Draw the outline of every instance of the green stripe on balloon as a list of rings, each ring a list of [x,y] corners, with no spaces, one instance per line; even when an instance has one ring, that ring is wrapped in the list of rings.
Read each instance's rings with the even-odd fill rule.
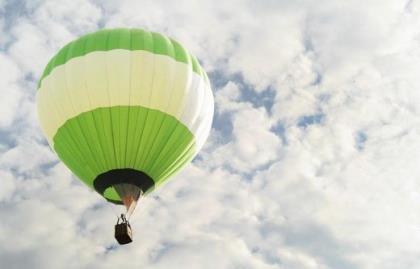
[[[192,55],[181,45],[176,41],[158,33],[146,31],[141,29],[108,29],[98,31],[84,36],[74,41],[69,43],[65,46],[50,60],[43,73],[38,85],[39,89],[43,79],[50,74],[52,70],[56,67],[64,64],[71,59],[82,56],[95,51],[107,51],[115,49],[136,50],[142,50],[151,52],[157,54],[169,56],[177,61],[190,65],[194,72],[201,76],[205,76],[203,71],[197,59]]]
[[[196,153],[194,136],[186,127],[173,116],[160,111],[139,106],[117,106],[106,108],[99,108],[81,114],[67,121],[58,131],[54,137],[54,149],[60,158],[84,183],[93,188],[93,180],[100,174],[113,169],[124,168],[131,168],[144,172],[152,178],[157,186],[191,160]],[[105,198],[117,201],[121,200],[115,191],[110,189],[105,192]]]

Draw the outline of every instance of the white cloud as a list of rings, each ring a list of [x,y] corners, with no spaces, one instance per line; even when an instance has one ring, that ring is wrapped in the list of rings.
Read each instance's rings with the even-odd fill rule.
[[[0,81],[0,88],[2,89],[0,101],[0,128],[5,128],[10,126],[14,120],[16,112],[18,109],[19,101],[23,98],[18,85],[18,80],[20,76],[20,71],[14,62],[12,61],[5,55],[0,53],[0,73],[4,75]]]
[[[0,190],[0,201],[6,201],[11,198],[12,195],[16,188],[13,176],[10,172],[6,171],[0,170],[0,175],[2,186],[2,187]]]
[[[236,84],[229,82],[225,87],[216,93],[217,112],[223,116],[223,113],[229,113],[233,114],[231,118],[233,128],[231,141],[224,145],[218,146],[209,156],[209,164],[216,166],[227,166],[239,172],[250,172],[274,160],[278,157],[282,144],[281,139],[270,130],[273,126],[274,122],[270,120],[264,107],[255,108],[252,103],[239,101],[239,89]]]

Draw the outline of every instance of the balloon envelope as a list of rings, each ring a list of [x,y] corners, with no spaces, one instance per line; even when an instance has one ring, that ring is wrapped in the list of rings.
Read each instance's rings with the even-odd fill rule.
[[[213,116],[214,102],[208,78],[196,58],[177,42],[161,34],[138,29],[114,29],[99,31],[82,37],[66,45],[50,60],[39,82],[37,94],[37,104],[40,123],[50,145],[70,170],[87,185],[93,188],[110,202],[123,203],[129,208],[133,201],[137,201],[141,193],[148,193],[190,161],[198,152],[203,145],[210,131]]]

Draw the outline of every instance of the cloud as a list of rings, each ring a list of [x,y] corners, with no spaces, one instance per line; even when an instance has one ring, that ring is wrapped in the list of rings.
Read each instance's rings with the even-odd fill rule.
[[[240,95],[239,88],[235,83],[229,82],[225,87],[216,93],[216,113],[220,113],[222,118],[224,114],[231,114],[230,120],[232,125],[231,140],[227,143],[223,145],[219,145],[209,156],[211,164],[215,166],[226,166],[240,172],[249,172],[269,163],[277,157],[282,145],[281,139],[270,130],[273,126],[273,122],[270,120],[264,107],[255,108],[251,102],[244,102],[239,100]],[[222,133],[221,136],[227,135]]]
[[[0,1],[0,28],[2,32],[0,43],[0,180],[0,267],[17,268],[107,268],[118,266],[162,268],[178,265],[184,268],[323,268],[419,268],[418,261],[420,210],[419,160],[420,156],[419,63],[420,5],[415,1],[303,1],[232,1],[216,4],[211,1],[29,1],[18,4],[12,1]],[[124,247],[117,246],[112,236],[112,227],[121,209],[109,205],[79,182],[50,150],[38,127],[35,102],[36,82],[50,57],[62,46],[76,37],[102,27],[141,27],[166,33],[180,41],[199,57],[212,80],[216,104],[215,122],[209,140],[196,160],[168,183],[144,199],[131,220],[135,234],[135,243]]]
[[[0,101],[0,105],[1,109],[0,114],[0,126],[4,128],[9,126],[14,120],[15,116],[15,112],[18,108],[19,102],[23,95],[19,91],[18,83],[19,75],[19,70],[17,66],[8,57],[3,54],[0,54],[0,72],[3,74],[8,74],[1,81],[0,87],[2,88],[2,97]]]

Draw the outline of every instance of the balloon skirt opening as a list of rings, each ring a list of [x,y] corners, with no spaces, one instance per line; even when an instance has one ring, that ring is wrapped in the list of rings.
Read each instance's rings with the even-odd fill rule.
[[[123,204],[123,201],[119,200],[110,200],[105,196],[105,192],[108,188],[117,186],[122,184],[126,184],[138,187],[136,188],[142,192],[140,193],[145,193],[154,187],[155,184],[153,179],[144,172],[129,168],[125,168],[121,169],[113,169],[101,174],[94,179],[93,185],[96,191],[110,202],[117,204]],[[119,195],[123,195],[120,192]]]

